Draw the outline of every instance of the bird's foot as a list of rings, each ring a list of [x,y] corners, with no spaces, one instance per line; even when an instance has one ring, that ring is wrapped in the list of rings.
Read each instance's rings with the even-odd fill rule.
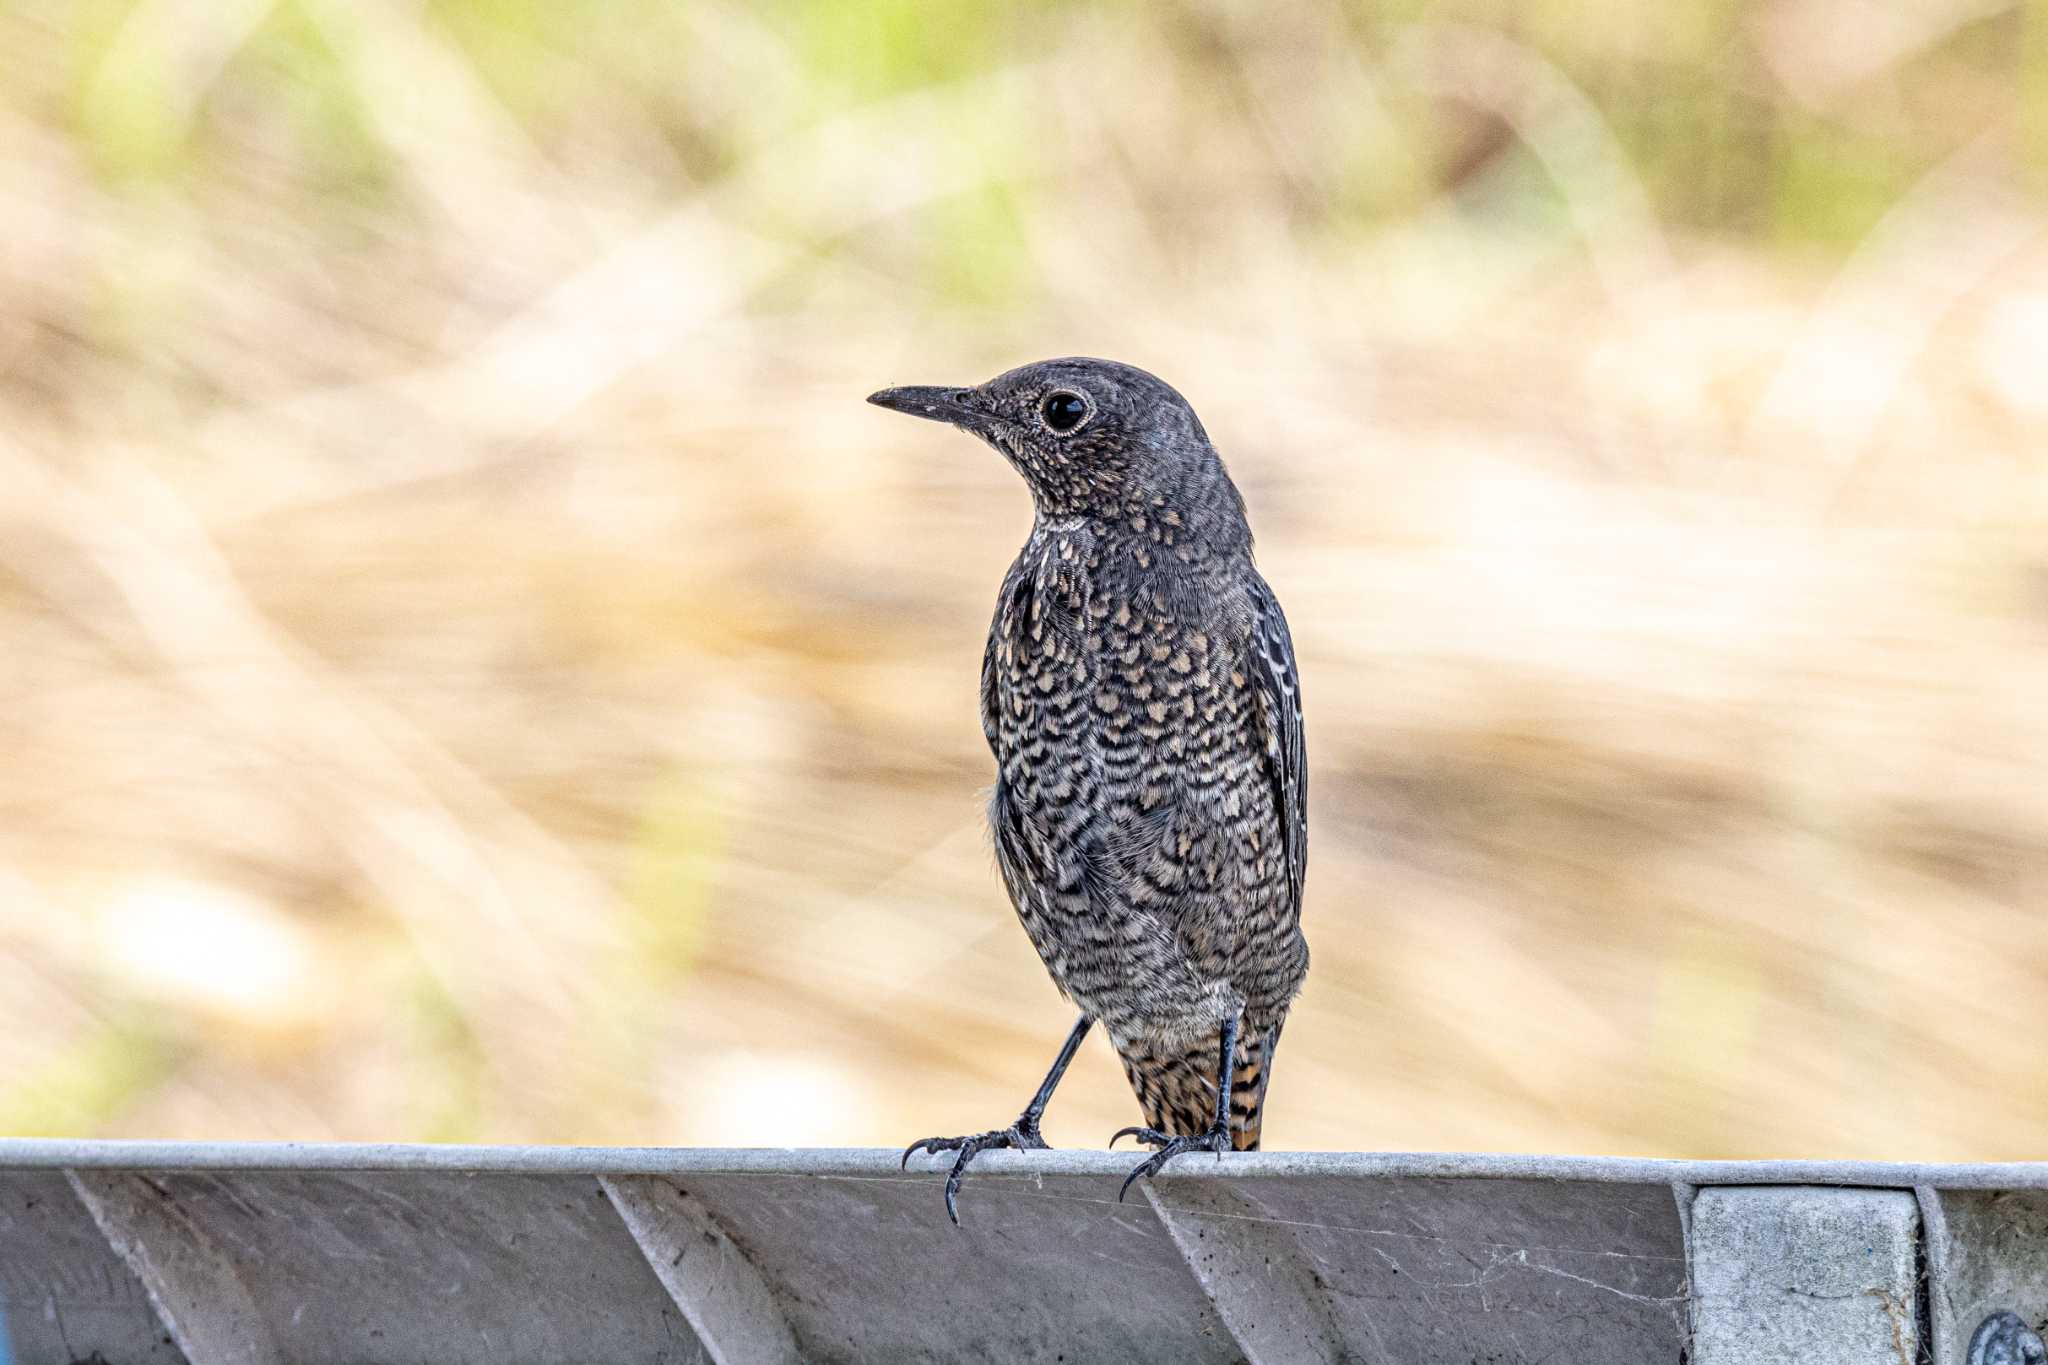
[[[910,1144],[905,1150],[900,1165],[906,1168],[909,1156],[921,1151],[931,1155],[951,1150],[959,1153],[947,1178],[944,1195],[948,1216],[956,1227],[960,1225],[957,1209],[957,1194],[968,1166],[980,1152],[994,1148],[1045,1150],[1049,1147],[1041,1135],[1035,1117],[1028,1114],[1009,1127],[968,1136],[926,1138]]]
[[[1134,1126],[1121,1129],[1112,1137],[1110,1147],[1127,1135],[1159,1148],[1155,1154],[1135,1168],[1125,1180],[1119,1192],[1119,1203],[1123,1200],[1130,1186],[1142,1177],[1153,1177],[1174,1157],[1190,1151],[1206,1151],[1220,1154],[1233,1149],[1232,1137],[1227,1127],[1216,1126],[1199,1135],[1172,1136],[1148,1127]]]

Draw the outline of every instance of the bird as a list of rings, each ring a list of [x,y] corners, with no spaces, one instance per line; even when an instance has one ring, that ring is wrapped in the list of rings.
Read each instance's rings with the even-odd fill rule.
[[[1049,1071],[1016,1122],[974,1135],[920,1139],[903,1154],[957,1152],[944,1189],[948,1217],[959,1225],[957,1196],[969,1164],[985,1149],[1045,1149],[1040,1120],[1072,1058],[1097,1023],[1116,1049],[1145,1121],[1118,1131],[1154,1149],[1124,1180],[1118,1198],[1185,1152],[1257,1149],[1277,1041],[1310,962],[1300,922],[1306,861],[1307,775],[1300,676],[1282,606],[1256,567],[1244,501],[1190,404],[1164,380],[1130,365],[1083,356],[1029,363],[976,386],[883,388],[867,401],[900,413],[949,424],[993,446],[1022,477],[1033,499],[1033,526],[999,590],[981,669],[980,718],[997,770],[986,810],[998,871],[1015,911],[1057,988],[1081,1011]]]

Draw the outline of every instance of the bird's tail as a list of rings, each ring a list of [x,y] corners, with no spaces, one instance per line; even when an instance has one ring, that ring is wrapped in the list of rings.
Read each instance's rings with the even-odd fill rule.
[[[1173,1136],[1194,1135],[1209,1131],[1215,1112],[1219,1035],[1212,1032],[1185,1043],[1167,1043],[1141,1038],[1116,1040],[1127,1077],[1141,1105],[1147,1125]],[[1256,1150],[1260,1144],[1263,1104],[1283,1019],[1254,1022],[1248,1018],[1241,1023],[1234,1058],[1231,1103],[1232,1144],[1236,1150]]]

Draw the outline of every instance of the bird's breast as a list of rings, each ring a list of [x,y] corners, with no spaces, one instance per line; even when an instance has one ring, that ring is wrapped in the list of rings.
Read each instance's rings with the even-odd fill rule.
[[[1223,752],[1240,746],[1250,701],[1242,645],[1230,629],[1228,603],[1220,596],[1160,574],[1116,572],[1120,565],[1105,562],[1100,541],[1081,534],[1048,534],[1006,603],[998,631],[995,697],[1018,777],[1051,778],[1043,798],[1068,801],[1084,793],[1104,807],[1143,817],[1166,802],[1172,790],[1213,770]]]

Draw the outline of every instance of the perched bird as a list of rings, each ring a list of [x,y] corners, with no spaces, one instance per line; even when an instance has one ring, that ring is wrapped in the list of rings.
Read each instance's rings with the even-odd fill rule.
[[[1038,1091],[1013,1125],[971,1136],[920,1140],[904,1153],[956,1151],[945,1202],[957,1225],[956,1191],[971,1160],[988,1147],[1045,1148],[1039,1118],[1076,1050],[1097,1021],[1118,1051],[1146,1122],[1121,1131],[1157,1148],[1119,1191],[1187,1150],[1256,1149],[1275,1047],[1309,961],[1299,924],[1306,854],[1306,776],[1300,684],[1286,620],[1255,565],[1243,501],[1188,402],[1149,372],[1099,359],[1067,358],[1026,365],[973,388],[903,387],[873,393],[872,404],[956,426],[995,447],[1025,479],[1036,507],[1032,533],[1002,583],[983,661],[980,716],[998,771],[988,812],[1000,874],[1021,922],[1057,986],[1082,1012]]]

